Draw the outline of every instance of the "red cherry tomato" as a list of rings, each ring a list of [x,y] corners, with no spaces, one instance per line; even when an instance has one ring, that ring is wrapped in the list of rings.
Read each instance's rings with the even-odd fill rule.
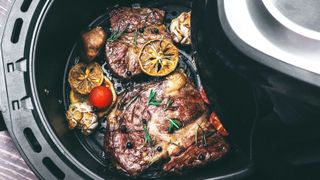
[[[102,109],[106,107],[111,105],[112,104],[112,100],[113,98],[111,90],[109,88],[102,86],[98,86],[94,88],[93,88],[90,93],[89,100],[91,104],[92,105],[97,108]]]

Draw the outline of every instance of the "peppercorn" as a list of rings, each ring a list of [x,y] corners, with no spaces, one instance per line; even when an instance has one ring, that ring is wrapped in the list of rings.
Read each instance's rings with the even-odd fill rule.
[[[162,147],[160,146],[159,146],[155,149],[159,152],[161,152],[162,151]]]
[[[127,127],[125,125],[121,125],[120,127],[120,131],[123,133],[126,133],[127,131]]]
[[[132,149],[133,147],[133,143],[129,141],[129,142],[126,143],[126,148],[128,149]]]
[[[159,30],[160,29],[154,28],[150,31],[154,34],[159,34]]]
[[[147,120],[146,119],[142,119],[142,123],[145,124],[147,124]]]
[[[131,71],[127,71],[126,74],[127,78],[128,77],[132,76],[132,72]]]
[[[140,28],[137,30],[141,33],[144,33],[144,28]]]
[[[201,153],[198,157],[198,159],[202,161],[205,160],[205,156],[202,154]]]

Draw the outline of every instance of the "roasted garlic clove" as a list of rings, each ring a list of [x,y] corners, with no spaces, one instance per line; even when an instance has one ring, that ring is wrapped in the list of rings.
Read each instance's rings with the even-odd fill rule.
[[[80,128],[82,133],[86,135],[87,135],[91,134],[98,125],[98,118],[96,114],[92,112],[94,111],[93,110],[92,106],[91,106],[86,103],[74,103],[69,106],[69,110],[67,111],[66,115],[70,129],[74,129],[76,127]]]
[[[176,43],[180,43],[184,45],[190,45],[191,43],[191,23],[190,25],[191,19],[191,12],[182,12],[177,18],[173,19],[171,23],[170,28],[171,35],[173,39]]]
[[[90,123],[89,126],[82,126],[81,131],[84,135],[88,135],[92,134],[92,133],[98,126],[98,121],[93,121],[91,125]]]
[[[106,41],[106,34],[102,27],[97,27],[83,34],[82,35],[83,54],[82,58],[84,61],[88,63],[93,61],[99,53],[100,50],[104,45]]]
[[[88,135],[92,133],[98,125],[98,119],[96,114],[92,113],[85,113],[83,118],[80,121],[81,132],[86,135]]]

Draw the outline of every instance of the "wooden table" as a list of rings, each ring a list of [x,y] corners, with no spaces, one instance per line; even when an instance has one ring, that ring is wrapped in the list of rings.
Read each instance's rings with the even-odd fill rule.
[[[12,141],[7,131],[1,131],[0,134],[0,179],[7,180],[9,180],[14,179],[12,180],[23,179],[32,180],[37,178],[27,165],[20,155]]]

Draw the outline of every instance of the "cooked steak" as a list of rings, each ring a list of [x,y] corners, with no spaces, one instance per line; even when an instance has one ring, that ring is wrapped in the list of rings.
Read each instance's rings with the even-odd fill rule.
[[[163,171],[172,171],[176,172],[184,169],[203,165],[209,162],[215,161],[225,155],[229,149],[228,145],[220,134],[216,132],[209,120],[209,111],[196,88],[183,72],[177,72],[164,79],[166,80],[150,83],[142,84],[123,94],[119,99],[116,106],[109,115],[107,119],[107,129],[105,137],[105,145],[106,151],[110,154],[117,169],[129,175],[138,175],[154,163],[163,160],[168,160],[163,166]]]
[[[133,32],[141,28],[152,25],[159,25],[163,23],[164,15],[165,15],[165,11],[159,9],[153,8],[137,8],[121,7],[116,9],[115,9],[110,12],[110,17],[111,27],[113,31],[120,30],[125,30],[127,27],[127,32]]]
[[[163,25],[154,25],[150,26],[146,26],[142,31],[137,31],[123,34],[120,38],[114,41],[106,43],[106,60],[108,63],[110,68],[115,75],[124,79],[129,79],[142,73],[139,64],[138,57],[139,53],[139,49],[143,46],[143,44],[151,40],[156,39],[161,39],[165,38],[171,41],[170,34],[166,31],[166,27]]]

